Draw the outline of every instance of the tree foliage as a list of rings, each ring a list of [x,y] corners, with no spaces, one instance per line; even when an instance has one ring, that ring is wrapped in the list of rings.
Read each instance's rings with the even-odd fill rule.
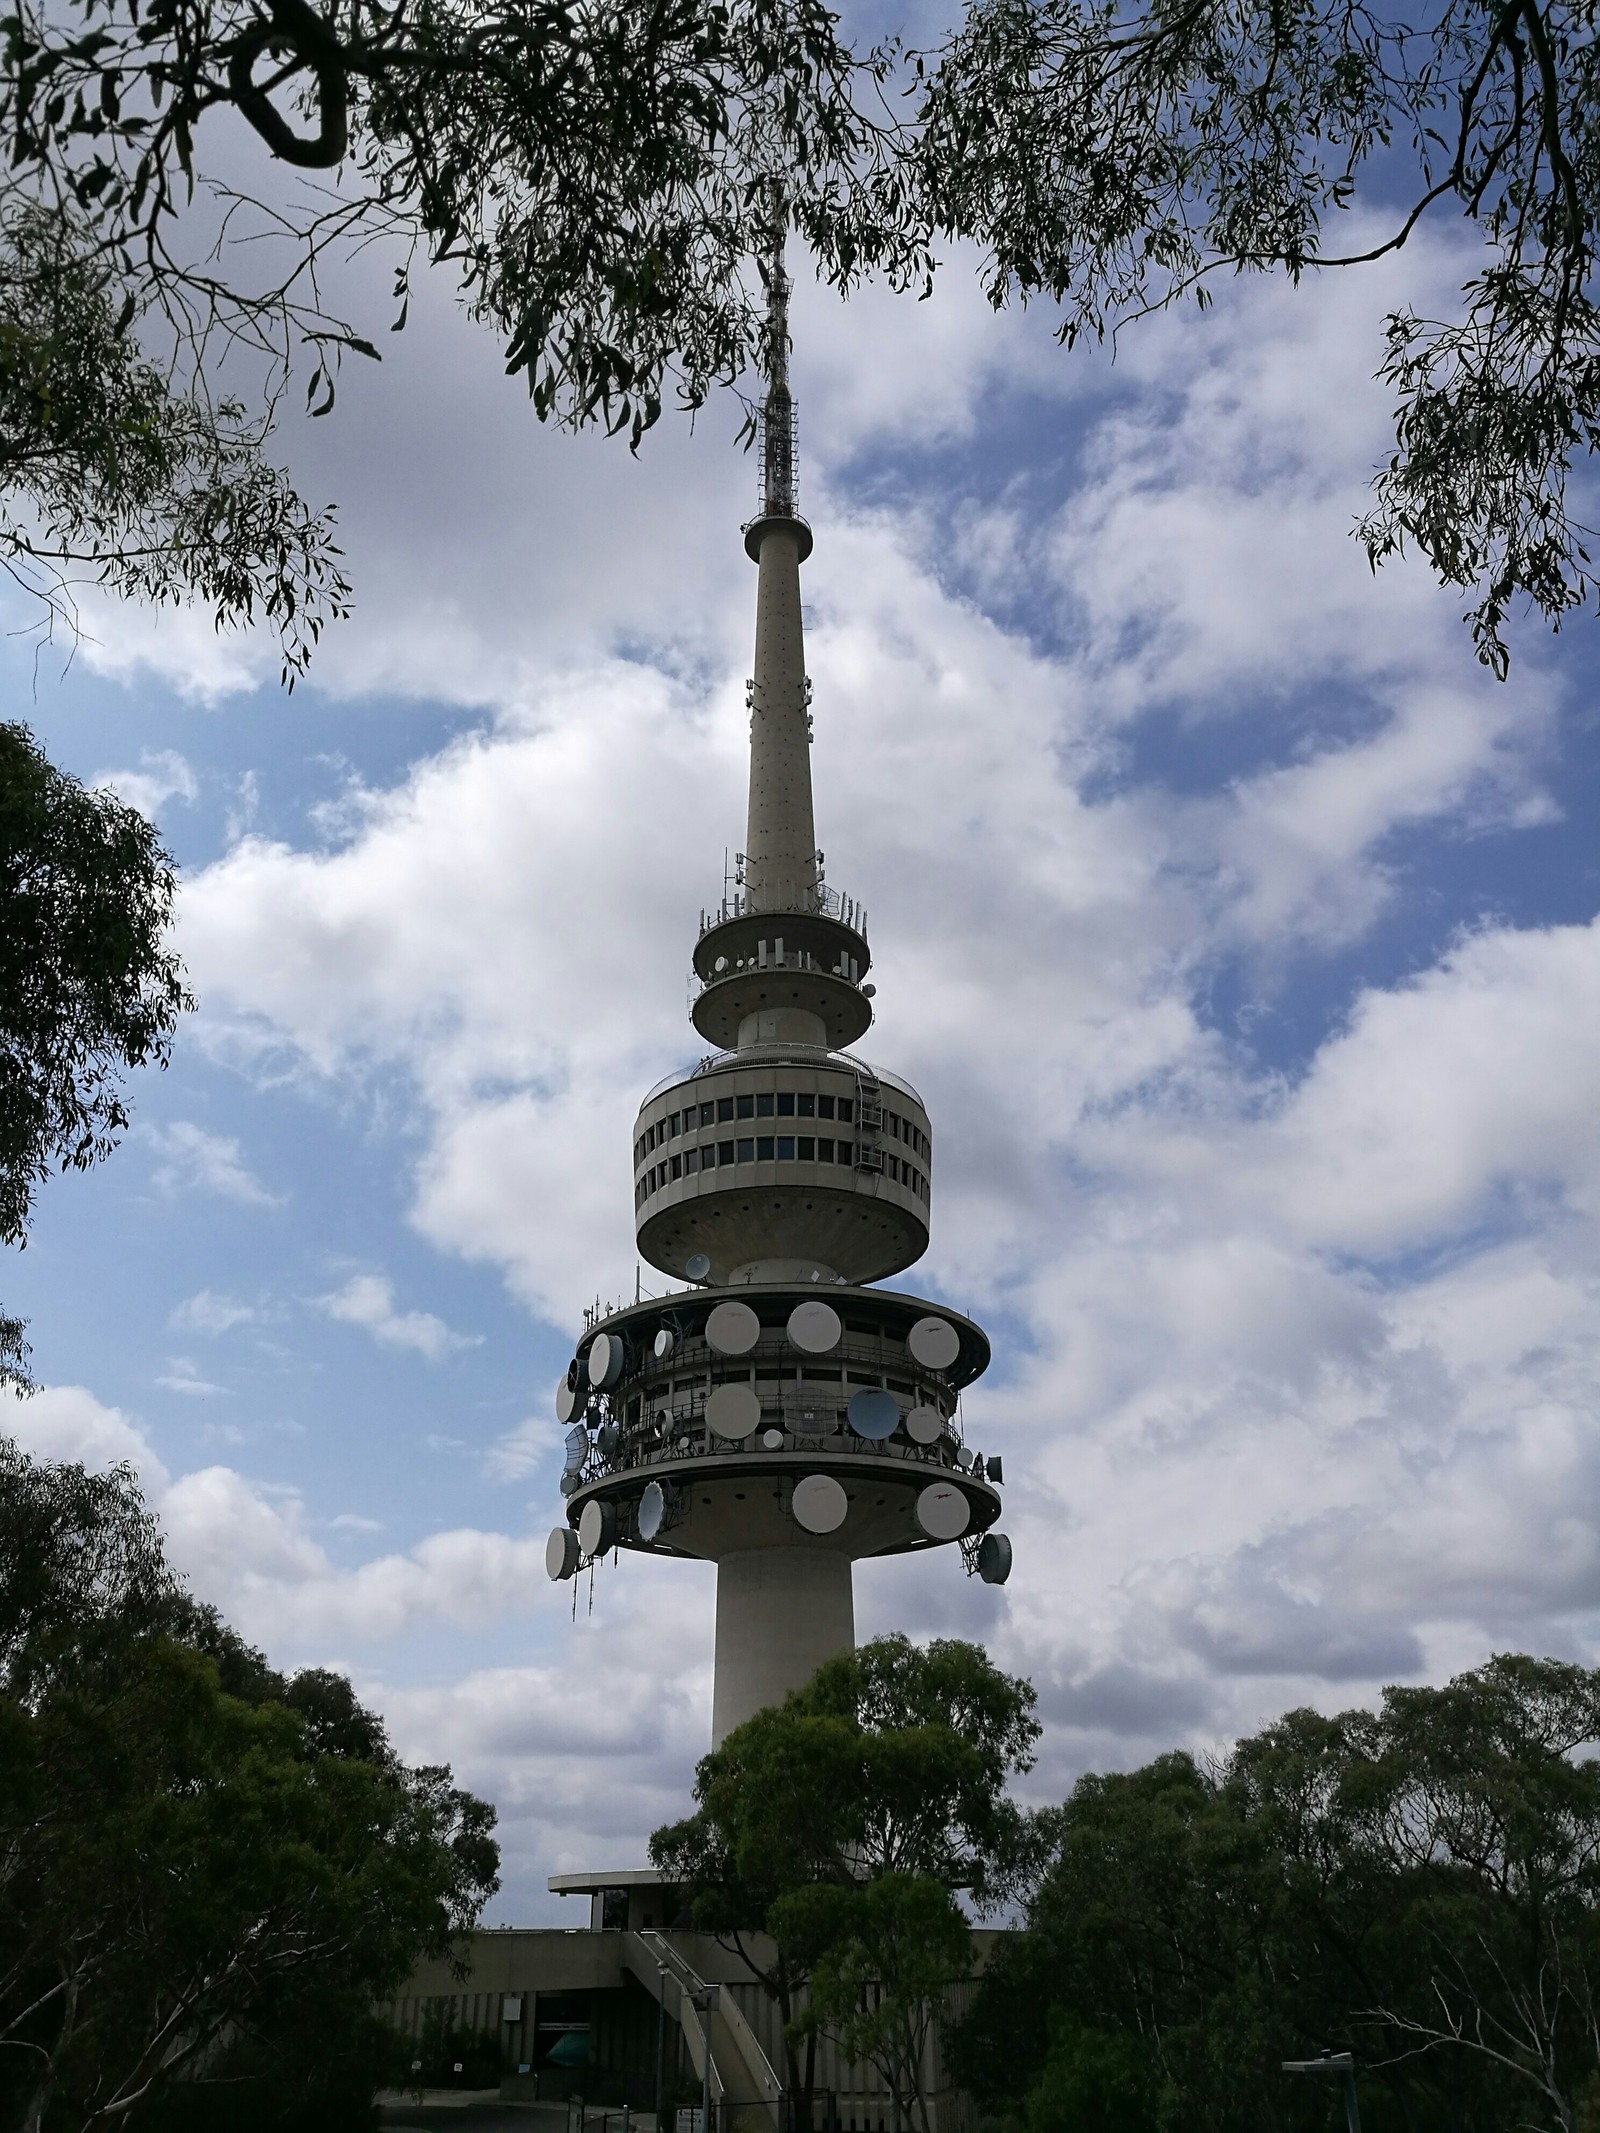
[[[316,1671],[286,1682],[173,1580],[132,1473],[33,1463],[0,1438],[0,2113],[33,2133],[135,2124],[177,2129],[217,2123],[356,2123],[366,2114],[384,2046],[371,2003],[394,1991],[419,1955],[448,1953],[496,1883],[493,1811],[453,1785],[447,1769],[405,1767],[342,1678]]]
[[[110,262],[96,251],[81,220],[0,193],[0,564],[50,611],[74,619],[73,585],[86,576],[125,596],[168,605],[192,597],[210,605],[218,629],[263,616],[282,644],[286,681],[303,672],[324,622],[347,612],[349,589],[340,569],[330,514],[312,513],[262,452],[264,427],[235,396],[216,401],[178,393],[138,348],[132,300]]]
[[[927,67],[916,157],[923,197],[935,222],[986,247],[991,300],[1042,295],[1063,305],[1068,343],[1193,294],[1204,302],[1219,273],[1283,271],[1290,277],[1396,253],[1435,208],[1473,226],[1484,248],[1453,316],[1431,319],[1408,306],[1389,317],[1381,373],[1397,394],[1397,449],[1375,478],[1375,504],[1358,529],[1373,565],[1410,543],[1446,583],[1471,590],[1479,656],[1503,675],[1509,610],[1526,601],[1555,624],[1598,593],[1584,523],[1568,509],[1573,465],[1600,443],[1600,319],[1593,272],[1600,215],[1600,65],[1593,0],[1445,0],[1418,19],[1334,1],[971,0],[962,25]],[[1340,217],[1357,206],[1371,210],[1355,243],[1341,243]]]
[[[1025,1869],[1034,1829],[1003,1790],[1011,1774],[1028,1769],[1037,1733],[1031,1686],[994,1668],[979,1647],[941,1639],[922,1649],[894,1634],[828,1661],[805,1688],[737,1727],[696,1769],[696,1813],[653,1834],[651,1861],[685,1891],[695,1923],[734,1946],[783,2014],[790,2092],[809,2122],[817,2025],[826,2024],[847,2051],[872,2058],[884,2072],[898,2116],[914,2112],[922,2050],[942,1987],[965,1972],[970,1934],[955,1892],[969,1890],[981,1906],[1001,1900]]]
[[[124,1070],[167,1060],[179,1013],[192,1004],[168,938],[175,884],[171,863],[147,820],[109,793],[90,791],[49,763],[24,725],[0,722],[0,1242],[24,1244],[37,1189],[54,1168],[86,1168],[107,1154],[129,1122],[121,1088]],[[0,1382],[26,1383],[26,1350],[19,1321],[0,1321]]]
[[[10,188],[78,218],[145,308],[203,368],[219,346],[251,346],[278,384],[302,362],[313,413],[326,411],[341,357],[379,354],[324,292],[333,263],[376,240],[393,240],[399,327],[416,258],[448,264],[473,312],[501,337],[508,369],[526,375],[537,414],[643,434],[674,387],[691,406],[743,371],[764,330],[764,307],[747,269],[790,219],[840,285],[875,266],[906,279],[924,266],[877,101],[888,57],[854,58],[822,0],[502,0],[471,9],[419,0],[77,0],[66,9],[20,0],[4,26],[0,116],[11,151]],[[252,129],[262,177],[250,191],[250,156],[223,164],[227,115]],[[332,173],[333,184],[289,181],[294,171]]]
[[[1236,2132],[1321,2125],[1331,2102],[1319,2083],[1285,2084],[1278,2063],[1334,2045],[1353,2050],[1362,2069],[1363,2123],[1417,2133],[1487,2133],[1513,2125],[1569,2133],[1592,2122],[1600,2087],[1600,1672],[1509,1655],[1437,1689],[1389,1689],[1380,1712],[1291,1713],[1209,1771],[1176,1753],[1130,1774],[1084,1778],[1065,1807],[1059,1849],[1030,1907],[1027,1929],[990,1966],[958,2042],[962,2071],[990,2108],[1015,2114],[1035,2133],[1119,2122],[1133,2128],[1200,2127]]]

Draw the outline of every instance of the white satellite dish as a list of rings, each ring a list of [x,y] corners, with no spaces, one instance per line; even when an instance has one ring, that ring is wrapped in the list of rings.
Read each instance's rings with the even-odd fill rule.
[[[797,1521],[806,1531],[820,1535],[834,1532],[844,1523],[848,1510],[848,1498],[841,1484],[829,1475],[811,1473],[796,1483],[792,1497],[792,1510]]]
[[[589,1377],[591,1385],[595,1390],[609,1390],[619,1382],[623,1374],[626,1361],[625,1345],[620,1335],[615,1333],[601,1333],[596,1336],[589,1351]]]
[[[916,1520],[923,1533],[934,1541],[947,1541],[956,1539],[966,1532],[971,1517],[965,1494],[952,1483],[940,1482],[929,1485],[919,1492],[916,1503]]]
[[[1010,1576],[1013,1560],[1012,1546],[1006,1534],[992,1531],[985,1535],[979,1547],[977,1561],[978,1574],[985,1583],[1002,1586]]]
[[[957,1360],[960,1350],[960,1339],[956,1329],[945,1320],[935,1316],[928,1316],[916,1321],[907,1337],[907,1345],[914,1359],[929,1370],[947,1371]]]
[[[806,1353],[820,1356],[836,1348],[843,1335],[843,1322],[832,1306],[819,1299],[808,1299],[795,1307],[788,1318],[786,1332],[791,1344]]]
[[[616,1541],[616,1516],[614,1507],[608,1502],[592,1499],[581,1512],[577,1533],[577,1537],[584,1556],[592,1560],[608,1552]]]
[[[761,1407],[759,1399],[752,1387],[743,1383],[719,1385],[710,1393],[705,1410],[706,1423],[712,1434],[725,1439],[742,1440],[753,1434],[761,1423]]]
[[[608,1461],[614,1459],[623,1446],[623,1433],[616,1425],[608,1423],[602,1426],[595,1438],[596,1448],[602,1458]]]
[[[708,1253],[696,1252],[689,1256],[685,1262],[685,1274],[690,1281],[698,1283],[707,1280],[711,1271],[711,1263]]]
[[[913,1407],[907,1415],[905,1425],[908,1436],[914,1443],[929,1447],[938,1441],[944,1430],[944,1420],[938,1410],[924,1404]]]
[[[666,1495],[659,1481],[650,1481],[641,1494],[637,1512],[637,1529],[641,1539],[648,1542],[654,1540],[661,1531],[666,1512]]]
[[[581,1425],[576,1425],[568,1431],[565,1441],[565,1453],[564,1464],[566,1472],[575,1473],[581,1470],[588,1456],[589,1440],[586,1429]]]
[[[781,1449],[784,1441],[784,1435],[782,1430],[777,1428],[768,1428],[762,1432],[761,1441],[764,1448],[770,1451]]]
[[[558,1423],[564,1427],[573,1421],[578,1411],[577,1395],[565,1374],[558,1381],[555,1396],[555,1412]]]
[[[548,1537],[545,1552],[545,1562],[548,1575],[554,1582],[571,1578],[578,1568],[580,1553],[579,1535],[569,1526],[563,1525],[552,1529]]]
[[[881,1388],[863,1388],[853,1394],[847,1404],[847,1415],[851,1429],[859,1436],[870,1442],[885,1442],[892,1436],[900,1418],[899,1406],[893,1394]]]
[[[737,1356],[749,1353],[755,1346],[760,1336],[760,1321],[755,1311],[742,1302],[726,1301],[715,1306],[708,1316],[705,1332],[706,1340],[713,1350],[724,1355]]]
[[[653,1345],[654,1356],[659,1361],[664,1361],[671,1355],[676,1344],[676,1336],[672,1329],[664,1326],[655,1335]]]

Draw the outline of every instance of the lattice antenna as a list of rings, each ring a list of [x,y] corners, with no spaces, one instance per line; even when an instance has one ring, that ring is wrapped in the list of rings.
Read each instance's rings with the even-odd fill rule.
[[[788,382],[789,329],[788,304],[791,284],[784,268],[781,240],[776,246],[766,274],[768,294],[767,350],[768,387],[762,417],[763,474],[762,517],[792,517],[796,515],[797,481],[795,409]]]

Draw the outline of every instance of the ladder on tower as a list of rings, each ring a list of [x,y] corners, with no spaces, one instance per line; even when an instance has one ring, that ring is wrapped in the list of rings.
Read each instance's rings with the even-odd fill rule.
[[[884,1153],[879,1141],[883,1120],[881,1085],[870,1069],[859,1064],[855,1071],[856,1169],[881,1174],[884,1168]]]

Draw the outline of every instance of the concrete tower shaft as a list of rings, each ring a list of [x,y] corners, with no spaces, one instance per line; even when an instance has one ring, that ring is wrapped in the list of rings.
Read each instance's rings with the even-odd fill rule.
[[[805,668],[800,592],[800,562],[812,543],[797,519],[765,516],[751,527],[749,544],[759,566],[754,670],[750,693],[750,774],[744,868],[745,909],[755,914],[808,913],[816,908],[818,881],[810,754],[809,688]]]

